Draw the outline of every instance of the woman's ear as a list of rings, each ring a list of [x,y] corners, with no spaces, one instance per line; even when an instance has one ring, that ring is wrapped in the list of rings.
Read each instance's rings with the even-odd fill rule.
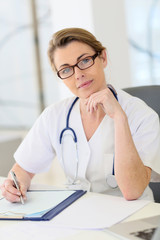
[[[107,54],[105,49],[103,50],[102,51],[100,55],[101,58],[103,62],[103,67],[105,68],[107,65]]]

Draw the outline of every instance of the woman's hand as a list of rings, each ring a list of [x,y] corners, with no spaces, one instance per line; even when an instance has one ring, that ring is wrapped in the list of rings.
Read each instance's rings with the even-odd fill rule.
[[[87,111],[91,113],[92,113],[98,109],[98,105],[100,105],[105,113],[112,118],[114,118],[115,117],[117,113],[122,112],[124,112],[123,111],[120,105],[115,97],[109,88],[106,88],[102,90],[92,94],[89,98],[87,98],[85,103],[87,107]]]
[[[20,191],[17,190],[14,184],[13,180],[9,179],[6,179],[2,185],[1,184],[0,188],[2,192],[2,194],[6,199],[7,200],[11,202],[20,202],[20,197],[22,194],[23,199],[26,200],[26,194],[27,188],[24,186],[26,185],[20,184]]]
[[[16,163],[12,169],[16,174],[18,182],[20,187],[20,191],[17,190],[11,177],[10,173],[9,172],[8,177],[0,187],[2,194],[6,199],[7,200],[11,202],[20,202],[20,196],[22,196],[25,201],[26,199],[26,193],[28,188],[29,188],[31,180],[34,175],[34,174],[29,173],[23,169],[17,164]]]

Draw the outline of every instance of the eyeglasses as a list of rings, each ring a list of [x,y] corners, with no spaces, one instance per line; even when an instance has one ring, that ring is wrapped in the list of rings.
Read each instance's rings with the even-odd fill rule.
[[[71,77],[75,72],[75,69],[73,69],[77,66],[80,70],[84,70],[91,67],[93,64],[94,66],[94,62],[95,58],[100,54],[98,53],[94,54],[93,56],[89,56],[79,61],[74,65],[66,67],[58,71],[57,74],[59,78],[64,79]]]

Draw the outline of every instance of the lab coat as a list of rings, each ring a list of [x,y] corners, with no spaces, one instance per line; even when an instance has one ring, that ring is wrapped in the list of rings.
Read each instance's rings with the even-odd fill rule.
[[[60,145],[60,136],[61,132],[66,126],[66,120],[69,109],[75,97],[72,97],[50,106],[46,108],[37,120],[19,147],[14,155],[15,159],[20,166],[31,173],[38,173],[48,171],[55,156],[59,159],[61,165],[69,181],[73,180],[77,170],[78,177],[81,187],[91,191],[122,196],[119,188],[112,189],[107,183],[106,179],[109,174],[112,174],[113,169],[114,149],[114,121],[106,114],[99,126],[89,141],[87,141],[83,127],[80,112],[80,101],[78,100],[72,109],[69,121],[69,127],[73,128],[77,136],[77,151],[73,140],[71,131],[65,131],[62,141],[64,143]],[[145,166],[147,166],[154,170],[155,172],[160,173],[160,154],[159,150],[160,144],[160,137],[159,120],[158,115],[141,100],[132,96],[121,90],[117,90],[117,94],[119,103],[127,115],[132,137],[138,152]],[[143,194],[142,198],[149,199],[154,199],[151,191],[148,186]],[[76,159],[78,153],[78,165]]]

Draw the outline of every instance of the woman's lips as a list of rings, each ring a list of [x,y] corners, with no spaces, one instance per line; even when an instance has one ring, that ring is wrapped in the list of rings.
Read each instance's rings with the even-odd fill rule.
[[[78,88],[85,88],[89,86],[92,82],[94,80],[91,80],[87,81],[78,86]]]

